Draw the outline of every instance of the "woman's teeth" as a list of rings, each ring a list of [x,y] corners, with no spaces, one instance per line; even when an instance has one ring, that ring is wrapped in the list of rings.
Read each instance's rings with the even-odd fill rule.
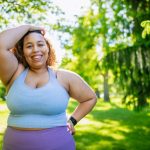
[[[41,60],[42,56],[40,55],[35,55],[37,56],[33,56],[32,59],[36,61],[37,61]]]

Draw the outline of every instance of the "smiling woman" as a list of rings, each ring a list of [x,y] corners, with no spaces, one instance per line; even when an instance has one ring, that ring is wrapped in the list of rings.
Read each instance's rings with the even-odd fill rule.
[[[47,150],[75,150],[75,141],[72,135],[76,132],[74,126],[86,115],[90,112],[96,103],[96,95],[90,86],[77,74],[67,70],[59,69],[54,66],[56,61],[55,52],[50,42],[45,37],[45,31],[43,28],[29,25],[24,25],[7,30],[0,33],[0,78],[6,87],[7,91],[6,102],[10,112],[7,122],[7,127],[4,135],[3,150]],[[66,111],[70,97],[74,98],[79,104],[72,114],[68,121]]]
[[[55,52],[53,48],[49,39],[45,38],[40,30],[36,30],[32,31],[28,31],[21,39],[16,45],[14,49],[13,47],[13,51],[15,55],[19,61],[20,64],[21,62],[24,66],[28,66],[28,63],[32,60],[34,62],[35,60],[35,63],[41,60],[39,59],[45,58],[41,56],[43,56],[48,54],[48,56],[46,56],[46,59],[47,65],[52,66],[54,66],[56,62],[56,57]],[[31,59],[28,58],[31,58],[27,56],[31,53],[34,52],[31,57],[33,58]],[[44,54],[44,55],[42,54],[43,52]],[[29,62],[27,62],[28,60]],[[34,34],[31,34],[32,33]]]

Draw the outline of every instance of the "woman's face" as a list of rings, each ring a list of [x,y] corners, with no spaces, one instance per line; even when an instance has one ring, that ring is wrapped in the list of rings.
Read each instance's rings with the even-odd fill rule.
[[[43,36],[39,33],[36,33],[34,32],[29,34],[24,38],[23,49],[24,55],[27,62],[30,67],[37,68],[44,67],[46,66],[46,62],[48,58],[48,55],[49,49]]]

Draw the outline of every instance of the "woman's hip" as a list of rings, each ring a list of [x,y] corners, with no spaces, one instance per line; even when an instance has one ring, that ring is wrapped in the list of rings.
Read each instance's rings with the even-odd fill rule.
[[[62,127],[57,127],[40,130],[28,131],[17,130],[9,127],[8,126],[5,132],[3,146],[3,150],[43,150],[75,150],[75,144],[73,136],[67,131],[67,127],[65,126],[60,126]]]

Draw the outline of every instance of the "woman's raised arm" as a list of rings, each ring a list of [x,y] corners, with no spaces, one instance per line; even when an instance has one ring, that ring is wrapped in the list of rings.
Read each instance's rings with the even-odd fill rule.
[[[42,30],[44,33],[44,29],[40,27],[37,27],[29,25],[21,25],[21,26],[14,28],[9,29],[4,31],[0,33],[0,80],[6,85],[7,85],[12,77],[16,71],[18,67],[18,61],[14,54],[9,50],[13,48],[14,48],[15,44],[23,37],[26,32],[33,30]]]

